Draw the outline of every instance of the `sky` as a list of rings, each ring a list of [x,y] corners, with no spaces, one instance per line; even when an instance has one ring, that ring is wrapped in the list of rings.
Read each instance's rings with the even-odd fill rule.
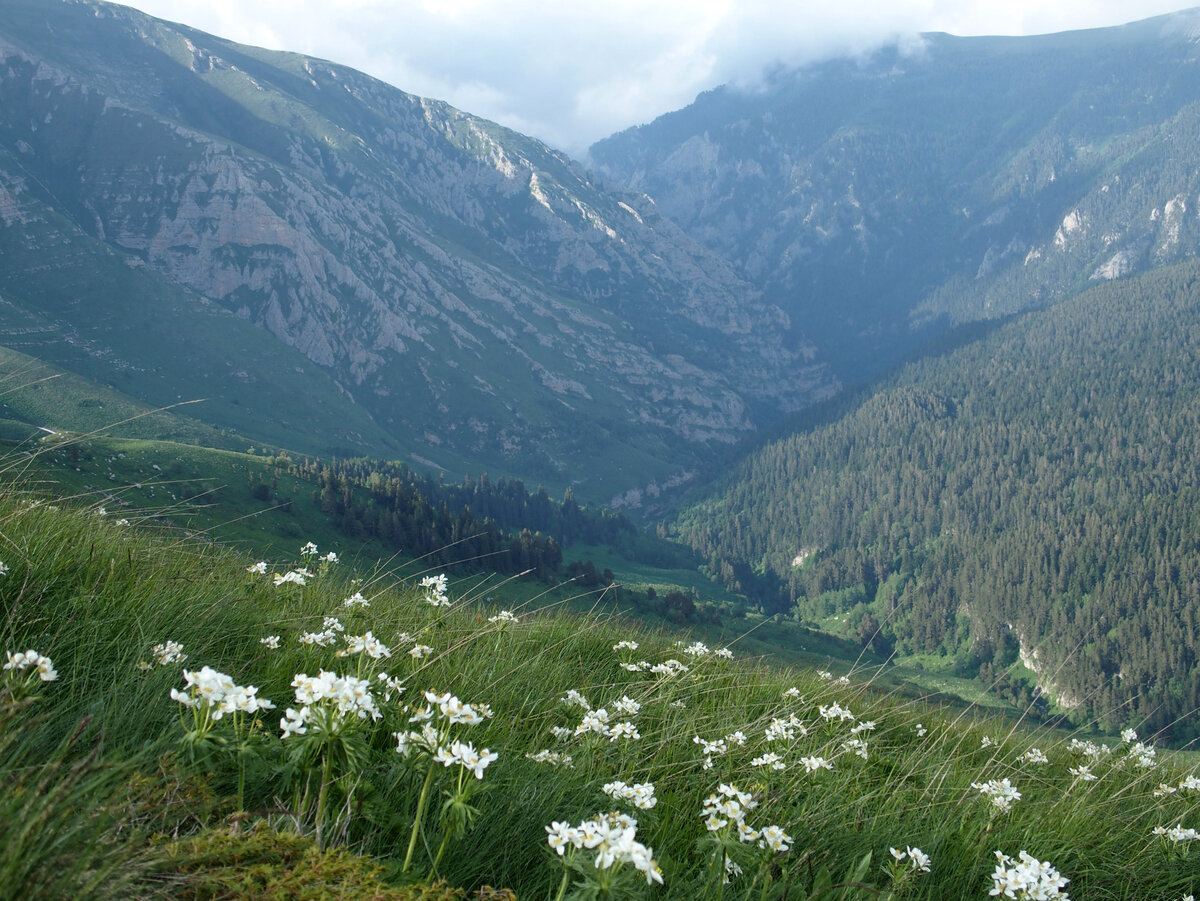
[[[408,92],[445,101],[462,110],[498,122],[581,158],[593,141],[689,104],[700,92],[724,84],[752,85],[767,69],[863,52],[887,42],[918,40],[919,33],[939,31],[959,35],[1027,35],[1121,24],[1183,8],[1189,0],[626,0],[125,0],[125,4],[157,17],[183,23],[241,43],[317,56],[356,68]]]

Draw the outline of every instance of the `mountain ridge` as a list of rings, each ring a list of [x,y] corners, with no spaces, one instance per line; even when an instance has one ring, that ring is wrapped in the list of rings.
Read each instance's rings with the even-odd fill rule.
[[[609,196],[592,185],[576,165],[540,144],[437,102],[414,97],[336,64],[244,47],[103,3],[56,3],[52,30],[39,16],[44,5],[16,2],[0,20],[4,147],[8,151],[7,208],[38,184],[40,198],[88,234],[270,332],[331,373],[382,428],[423,458],[473,459],[530,478],[627,488],[671,476],[783,411],[797,409],[834,386],[806,347],[781,340],[788,319],[724,261],[684,237],[646,198]],[[585,437],[572,434],[580,406],[594,407],[600,424]],[[611,466],[611,446],[639,449],[627,472]]]

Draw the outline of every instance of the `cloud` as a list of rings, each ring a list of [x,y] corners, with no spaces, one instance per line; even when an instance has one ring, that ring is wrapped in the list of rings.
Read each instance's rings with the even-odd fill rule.
[[[688,104],[699,92],[726,83],[753,84],[768,67],[799,64],[835,54],[859,53],[888,41],[911,38],[923,30],[961,34],[1025,34],[1116,24],[1171,10],[1170,0],[1008,0],[841,0],[571,0],[562,4],[535,0],[329,0],[132,0],[132,5],[152,15],[182,22],[236,41],[319,56],[363,70],[411,93],[442,99],[463,110],[489,118],[580,156],[592,141]]]

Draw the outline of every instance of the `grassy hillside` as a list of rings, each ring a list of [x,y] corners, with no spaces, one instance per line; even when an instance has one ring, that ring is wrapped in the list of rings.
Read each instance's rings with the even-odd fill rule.
[[[841,897],[984,898],[992,886],[997,852],[1029,854],[1058,868],[1076,899],[1177,898],[1200,887],[1200,858],[1188,854],[1196,804],[1186,758],[1153,748],[1153,736],[1095,744],[895,697],[853,674],[839,680],[813,670],[765,666],[606,616],[510,608],[513,620],[483,602],[473,579],[440,586],[378,566],[361,569],[295,548],[252,573],[252,559],[223,548],[18,490],[8,478],[0,503],[0,643],[10,656],[0,681],[0,808],[13,828],[0,833],[0,868],[12,897],[357,897],[462,897],[451,890],[503,885],[521,897]],[[911,847],[930,855],[929,873],[888,851]],[[412,884],[445,877],[441,895],[415,895]],[[604,813],[594,841],[571,830]],[[989,799],[983,789],[1009,796],[1009,811]]]

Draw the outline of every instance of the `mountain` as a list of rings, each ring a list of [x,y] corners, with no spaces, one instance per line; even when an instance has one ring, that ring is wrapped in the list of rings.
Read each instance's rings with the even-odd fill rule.
[[[645,197],[602,190],[573,162],[529,138],[326,61],[246,47],[113,5],[85,0],[13,0],[0,6],[0,297],[8,310],[0,341],[156,402],[212,393],[211,422],[245,429],[247,419],[273,424],[272,440],[325,452],[395,455],[455,473],[485,468],[560,485],[573,482],[594,499],[676,478],[776,417],[831,392],[835,384],[806,343],[795,339],[787,316],[729,263],[684,235]],[[349,411],[343,428],[320,432],[307,425],[309,405],[331,398]]]
[[[1195,465],[1200,418],[1200,262],[1190,261],[1091,289],[1051,309],[1017,316],[982,339],[911,364],[829,418],[759,450],[678,515],[670,530],[707,558],[710,572],[732,586],[756,590],[771,610],[794,610],[801,620],[932,665],[947,665],[1030,702],[1050,700],[1077,721],[1162,730],[1180,740],[1196,739],[1200,686],[1197,647],[1200,622],[1200,478]]]
[[[594,168],[618,185],[652,195],[659,209],[702,243],[736,261],[845,378],[859,380],[885,369],[945,327],[1049,305],[1088,286],[1194,256],[1200,248],[1200,9],[1117,27],[1032,37],[958,37],[928,33],[915,45],[890,46],[868,55],[778,71],[753,88],[722,87],[704,94],[688,107],[595,144],[590,152]]]

